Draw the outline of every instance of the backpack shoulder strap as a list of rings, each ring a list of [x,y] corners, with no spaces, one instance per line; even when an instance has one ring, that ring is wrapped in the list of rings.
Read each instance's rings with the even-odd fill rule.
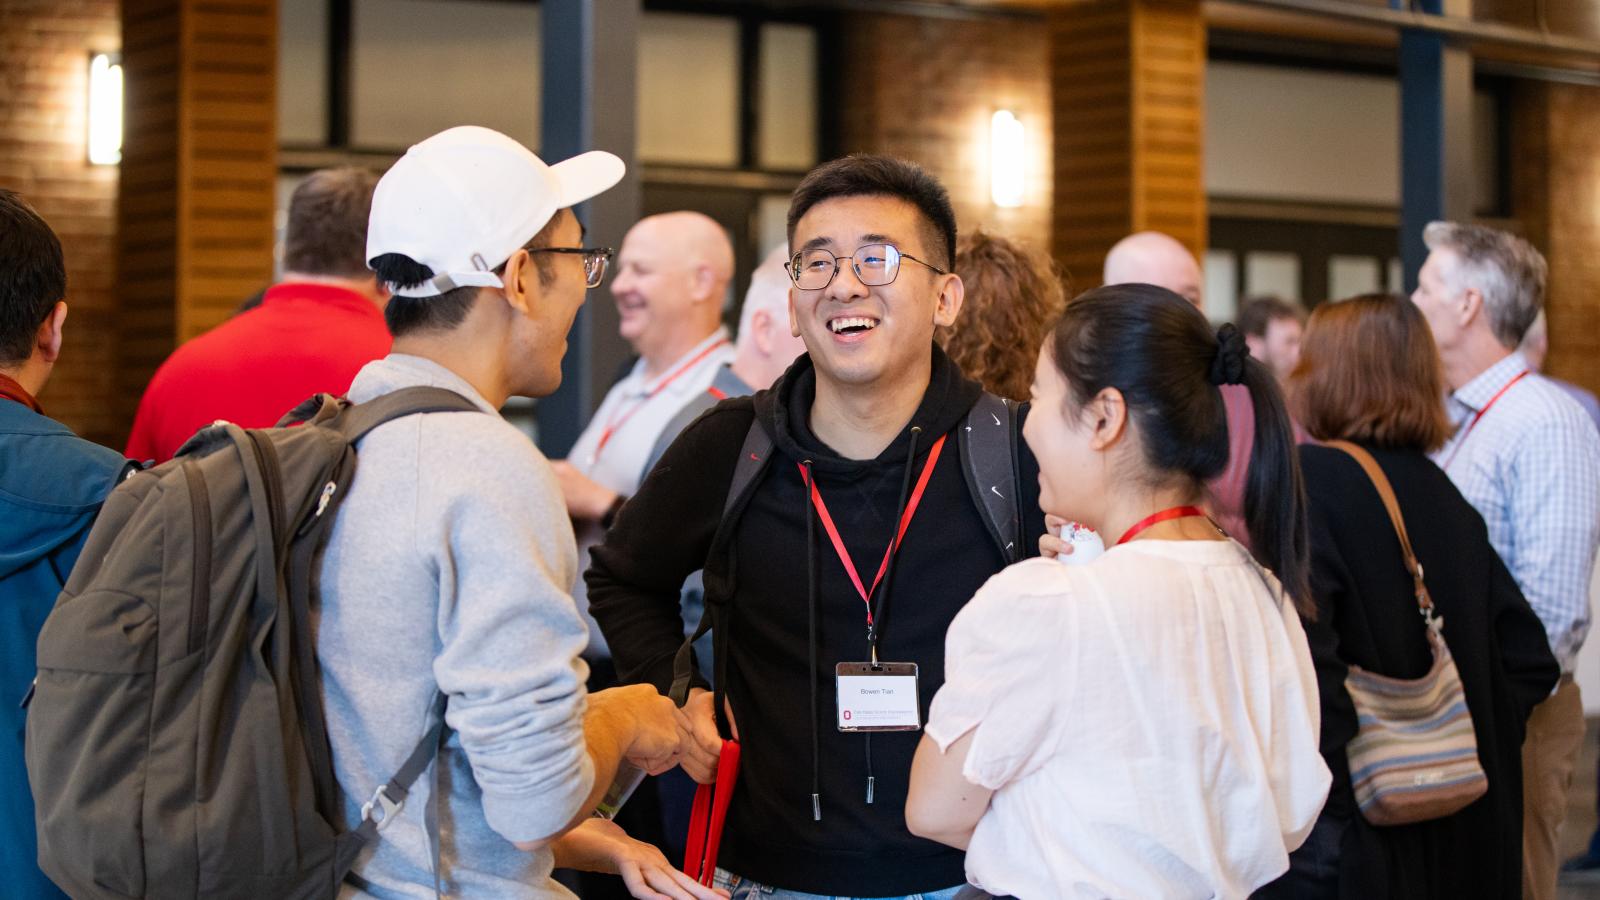
[[[773,445],[771,437],[756,416],[752,421],[741,447],[729,488],[717,537],[713,537],[713,546],[719,544],[732,519],[743,507],[759,479],[770,463]],[[694,643],[711,630],[712,617],[708,608],[694,634],[681,645],[674,659],[674,679],[667,695],[680,706],[686,702],[694,671],[692,653]]]
[[[349,442],[355,443],[376,428],[391,421],[412,415],[437,412],[483,412],[479,406],[455,391],[433,387],[412,387],[395,391],[366,402],[349,407],[338,420],[336,427]]]
[[[774,444],[770,436],[757,417],[753,420],[744,440],[729,487],[723,513],[725,520],[741,506],[745,498],[768,465]]]
[[[1019,543],[1021,530],[1019,522],[1016,405],[985,390],[974,404],[959,432],[958,439],[964,463],[964,472],[971,495],[982,511],[992,537],[1009,564],[1023,558]]]

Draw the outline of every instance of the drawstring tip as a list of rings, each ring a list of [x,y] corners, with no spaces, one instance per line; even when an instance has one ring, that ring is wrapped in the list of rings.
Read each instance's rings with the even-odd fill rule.
[[[867,780],[866,803],[870,805],[874,803],[875,789],[875,777],[869,776]]]
[[[813,793],[811,796],[812,800],[814,821],[821,821],[820,798],[820,793]]]

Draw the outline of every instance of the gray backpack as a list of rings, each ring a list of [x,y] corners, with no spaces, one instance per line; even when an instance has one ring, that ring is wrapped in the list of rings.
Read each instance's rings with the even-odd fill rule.
[[[171,462],[131,475],[110,495],[38,641],[38,669],[26,726],[26,762],[36,807],[40,867],[75,898],[332,898],[363,847],[395,813],[441,743],[443,696],[437,696],[428,731],[388,784],[376,788],[356,828],[346,831],[324,718],[311,624],[319,562],[336,511],[356,472],[355,441],[386,421],[423,412],[480,411],[464,397],[442,389],[412,387],[357,406],[325,395],[311,399],[284,418],[301,426],[252,430],[221,422],[196,434]]]

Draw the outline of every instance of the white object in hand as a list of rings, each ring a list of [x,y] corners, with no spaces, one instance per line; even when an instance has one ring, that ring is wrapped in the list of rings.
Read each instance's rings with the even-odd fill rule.
[[[1066,565],[1082,565],[1090,563],[1101,555],[1105,549],[1102,539],[1095,531],[1084,525],[1074,522],[1068,522],[1062,527],[1061,539],[1072,548],[1070,553],[1059,554],[1056,559]]]

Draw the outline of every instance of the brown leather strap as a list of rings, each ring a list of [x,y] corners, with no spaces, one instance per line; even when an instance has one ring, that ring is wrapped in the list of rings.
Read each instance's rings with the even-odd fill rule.
[[[1361,466],[1376,489],[1389,517],[1400,542],[1406,568],[1413,578],[1419,607],[1425,611],[1431,610],[1433,605],[1423,579],[1423,570],[1413,551],[1399,506],[1389,481],[1376,461],[1369,452],[1355,444],[1347,441],[1326,441],[1325,446],[1340,450],[1351,456]]]

